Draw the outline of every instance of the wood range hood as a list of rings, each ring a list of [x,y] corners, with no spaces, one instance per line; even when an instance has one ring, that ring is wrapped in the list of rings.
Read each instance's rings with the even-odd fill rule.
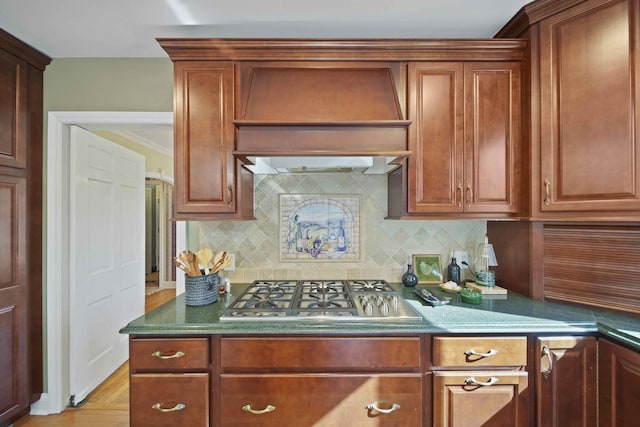
[[[245,90],[241,91],[239,118],[233,121],[236,128],[236,156],[240,158],[290,156],[311,158],[316,156],[316,165],[325,157],[375,156],[380,157],[405,157],[407,153],[407,131],[410,121],[404,120],[391,63],[341,63],[337,62],[273,63],[253,63],[245,67],[241,81]]]

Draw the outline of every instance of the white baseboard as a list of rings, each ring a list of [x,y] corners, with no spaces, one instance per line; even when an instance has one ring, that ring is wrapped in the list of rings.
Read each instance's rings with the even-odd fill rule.
[[[39,416],[43,416],[50,415],[51,413],[49,401],[49,397],[47,393],[42,393],[40,399],[32,404],[30,408],[30,415]]]

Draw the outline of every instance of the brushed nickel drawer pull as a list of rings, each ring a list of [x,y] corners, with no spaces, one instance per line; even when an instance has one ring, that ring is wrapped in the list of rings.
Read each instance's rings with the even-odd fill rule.
[[[548,380],[548,378],[552,372],[553,368],[553,360],[551,352],[548,346],[544,345],[542,348],[542,357],[547,357],[549,364],[549,368],[541,372],[544,378]]]
[[[185,409],[187,405],[180,403],[176,404],[174,407],[170,408],[164,408],[162,403],[159,402],[152,405],[152,409],[156,410],[162,413],[166,413],[180,411]]]
[[[378,402],[374,402],[367,405],[366,409],[370,411],[372,410],[383,414],[389,414],[399,409],[400,409],[400,405],[396,403],[393,403],[390,408],[386,409],[381,409],[383,408],[378,407]]]
[[[499,379],[495,377],[490,377],[488,381],[486,382],[479,381],[477,380],[473,377],[468,377],[470,378],[465,379],[465,383],[469,385],[486,386],[491,386],[495,384],[499,381]]]
[[[251,404],[247,404],[242,407],[242,411],[248,412],[252,414],[259,415],[271,412],[275,410],[275,406],[268,404],[265,408],[260,410],[256,410],[251,407]]]
[[[467,356],[478,356],[484,358],[490,357],[495,355],[498,354],[498,351],[494,349],[490,349],[487,353],[479,353],[474,350],[475,349],[470,349],[465,352],[466,357]]]
[[[178,358],[184,357],[187,354],[181,351],[178,351],[173,354],[169,355],[164,355],[162,352],[158,351],[154,351],[156,352],[152,353],[152,357],[155,357],[159,359],[164,360]]]

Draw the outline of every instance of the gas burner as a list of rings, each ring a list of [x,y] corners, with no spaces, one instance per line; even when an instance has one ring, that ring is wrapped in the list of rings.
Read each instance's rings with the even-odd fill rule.
[[[421,317],[383,280],[308,280],[294,281],[260,280],[254,282],[228,306],[221,320],[248,320],[271,319],[294,320],[300,318],[307,318],[317,320],[339,318],[366,318],[380,320],[420,321]]]
[[[310,294],[334,294],[339,292],[338,288],[334,284],[328,283],[318,283],[320,284],[316,284],[312,285],[309,291]]]
[[[350,287],[353,292],[393,292],[392,288],[388,284],[385,280],[355,280],[350,282]]]
[[[257,295],[247,300],[244,306],[246,308],[252,309],[255,308],[262,309],[277,308],[277,304],[273,301],[269,299],[262,298]]]
[[[306,307],[311,308],[326,308],[337,307],[341,307],[341,305],[337,302],[333,301],[330,299],[327,300],[319,301],[311,303]]]

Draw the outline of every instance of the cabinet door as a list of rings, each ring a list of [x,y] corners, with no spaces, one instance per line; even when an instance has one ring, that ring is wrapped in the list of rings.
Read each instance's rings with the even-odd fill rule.
[[[186,373],[184,374],[133,374],[130,378],[130,412],[131,426],[135,427],[180,426],[209,426],[209,376],[205,373]]]
[[[539,208],[542,212],[583,211],[619,211],[640,209],[640,149],[637,136],[640,92],[638,77],[638,59],[640,55],[637,33],[639,25],[637,2],[621,0],[616,1],[590,0],[542,21],[540,27],[540,100],[541,122],[540,143],[541,167]]]
[[[0,426],[28,407],[27,384],[28,386],[27,353],[28,327],[27,318],[28,308],[26,256],[26,179],[0,175],[0,347]]]
[[[546,337],[536,339],[536,368],[537,422],[538,426],[576,427],[597,426],[597,400],[596,396],[597,382],[597,352],[596,339],[592,337]]]
[[[232,153],[234,146],[233,109],[233,62],[199,61],[175,62],[175,137],[174,141],[175,187],[175,214],[179,217],[187,217],[191,214],[234,214],[236,210],[235,163]]]
[[[463,211],[463,156],[464,132],[463,87],[464,71],[462,63],[410,63],[408,67],[408,116],[412,123],[409,129],[409,148],[413,153],[408,162],[408,213],[446,213]]]
[[[529,417],[528,408],[528,386],[527,373],[522,371],[468,371],[460,372],[447,371],[443,372],[434,372],[433,379],[433,427],[510,426],[528,426]]]
[[[0,130],[0,166],[7,166],[21,168],[25,168],[27,163],[26,156],[29,117],[27,89],[28,91],[27,64],[12,55],[0,49]]]
[[[284,427],[319,426],[344,427],[363,426],[422,426],[422,379],[420,374],[372,375],[332,375],[328,374],[268,375],[241,375],[222,375],[220,388],[224,391],[220,403],[221,413],[220,426],[273,426]]]
[[[638,425],[638,417],[640,405],[640,354],[601,338],[599,342],[599,393],[600,427],[629,427]]]
[[[520,63],[498,62],[493,63],[410,63],[408,70],[408,114],[412,123],[409,134],[409,148],[413,153],[408,162],[408,213],[517,213],[519,206],[518,186],[520,150]]]
[[[520,63],[511,63],[498,62],[494,63],[465,63],[465,115],[464,184],[464,212],[479,212],[516,213],[519,209],[520,116]]]

